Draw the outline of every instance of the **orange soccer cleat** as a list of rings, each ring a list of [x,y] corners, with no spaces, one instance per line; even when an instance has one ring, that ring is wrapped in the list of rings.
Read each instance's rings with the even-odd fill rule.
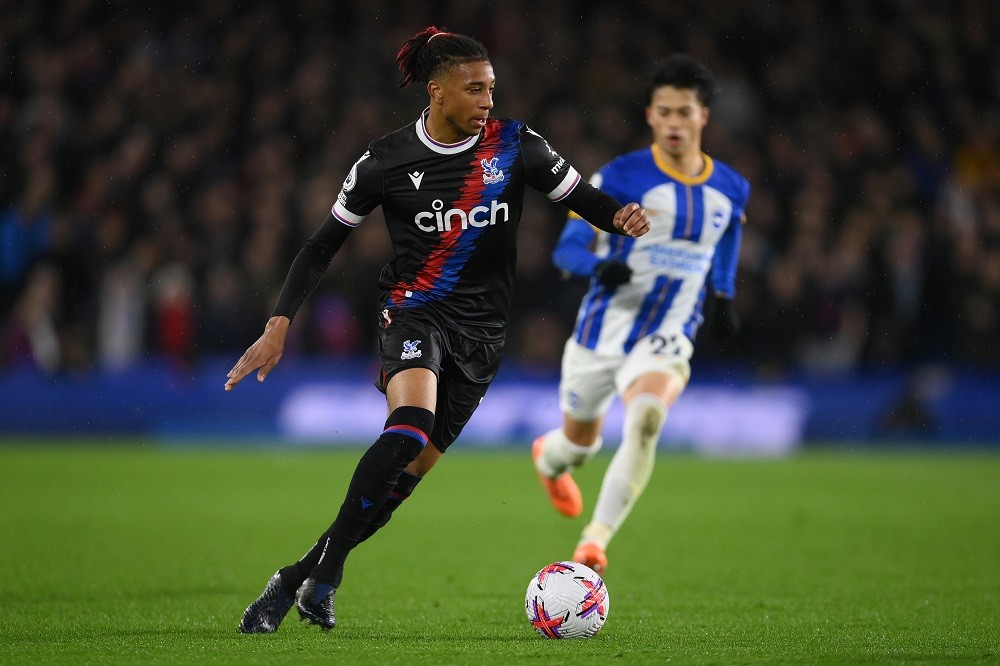
[[[573,561],[583,564],[589,567],[599,574],[603,574],[607,567],[608,562],[604,548],[597,543],[592,541],[587,541],[578,545],[573,556]]]
[[[582,495],[578,486],[569,473],[565,472],[552,479],[539,472],[539,478],[551,501],[556,510],[567,517],[577,517],[582,513],[583,505]],[[532,448],[532,460],[537,460],[540,455],[544,437],[539,437],[534,442]]]

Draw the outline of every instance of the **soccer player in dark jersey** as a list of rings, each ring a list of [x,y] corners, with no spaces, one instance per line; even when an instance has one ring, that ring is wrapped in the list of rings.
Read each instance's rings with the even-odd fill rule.
[[[294,603],[301,617],[327,630],[335,626],[334,595],[342,579],[345,560],[355,546],[381,528],[464,429],[495,375],[502,355],[516,261],[516,236],[526,185],[544,193],[607,232],[637,237],[650,229],[644,211],[635,202],[625,206],[589,184],[539,135],[517,120],[490,117],[495,79],[486,48],[470,37],[431,27],[408,39],[397,55],[402,85],[426,81],[430,104],[413,123],[372,142],[350,171],[328,217],[295,257],[265,331],[228,373],[227,392],[254,369],[261,382],[280,360],[290,322],[350,233],[377,206],[382,205],[394,255],[381,274],[380,339],[381,370],[375,384],[386,395],[388,417],[377,440],[361,457],[335,520],[301,559],[275,572],[260,597],[247,608],[238,629],[244,633],[273,633]]]

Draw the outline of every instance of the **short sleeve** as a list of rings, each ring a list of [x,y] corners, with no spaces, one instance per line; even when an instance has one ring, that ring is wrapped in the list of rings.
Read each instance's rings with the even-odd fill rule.
[[[331,214],[344,224],[352,227],[357,226],[375,208],[381,204],[383,187],[382,170],[373,152],[369,149],[353,165],[331,210]]]
[[[582,176],[559,154],[555,151],[543,137],[524,125],[520,134],[520,138],[525,169],[526,183],[531,187],[543,193],[552,201],[560,201],[570,194],[580,181]]]

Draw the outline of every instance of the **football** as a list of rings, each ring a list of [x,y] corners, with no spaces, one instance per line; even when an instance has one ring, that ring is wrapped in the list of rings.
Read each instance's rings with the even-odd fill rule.
[[[588,638],[594,636],[604,624],[610,607],[610,598],[603,580],[597,573],[585,565],[574,562],[563,561],[550,564],[536,573],[528,585],[525,604],[527,617],[532,626],[541,636],[552,639],[575,638]]]

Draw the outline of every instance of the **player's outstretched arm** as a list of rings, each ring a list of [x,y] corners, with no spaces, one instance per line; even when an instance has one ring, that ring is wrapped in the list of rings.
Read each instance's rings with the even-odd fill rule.
[[[267,323],[263,334],[252,344],[228,373],[224,390],[229,391],[249,373],[259,368],[257,379],[262,382],[279,361],[282,355],[288,328],[290,324],[289,318],[284,316],[272,316]]]
[[[333,258],[345,241],[352,228],[344,224],[329,214],[324,222],[298,253],[287,275],[275,307],[262,335],[243,355],[228,374],[224,390],[229,391],[253,370],[260,368],[257,377],[262,382],[281,358],[289,325],[300,306],[319,282]]]

